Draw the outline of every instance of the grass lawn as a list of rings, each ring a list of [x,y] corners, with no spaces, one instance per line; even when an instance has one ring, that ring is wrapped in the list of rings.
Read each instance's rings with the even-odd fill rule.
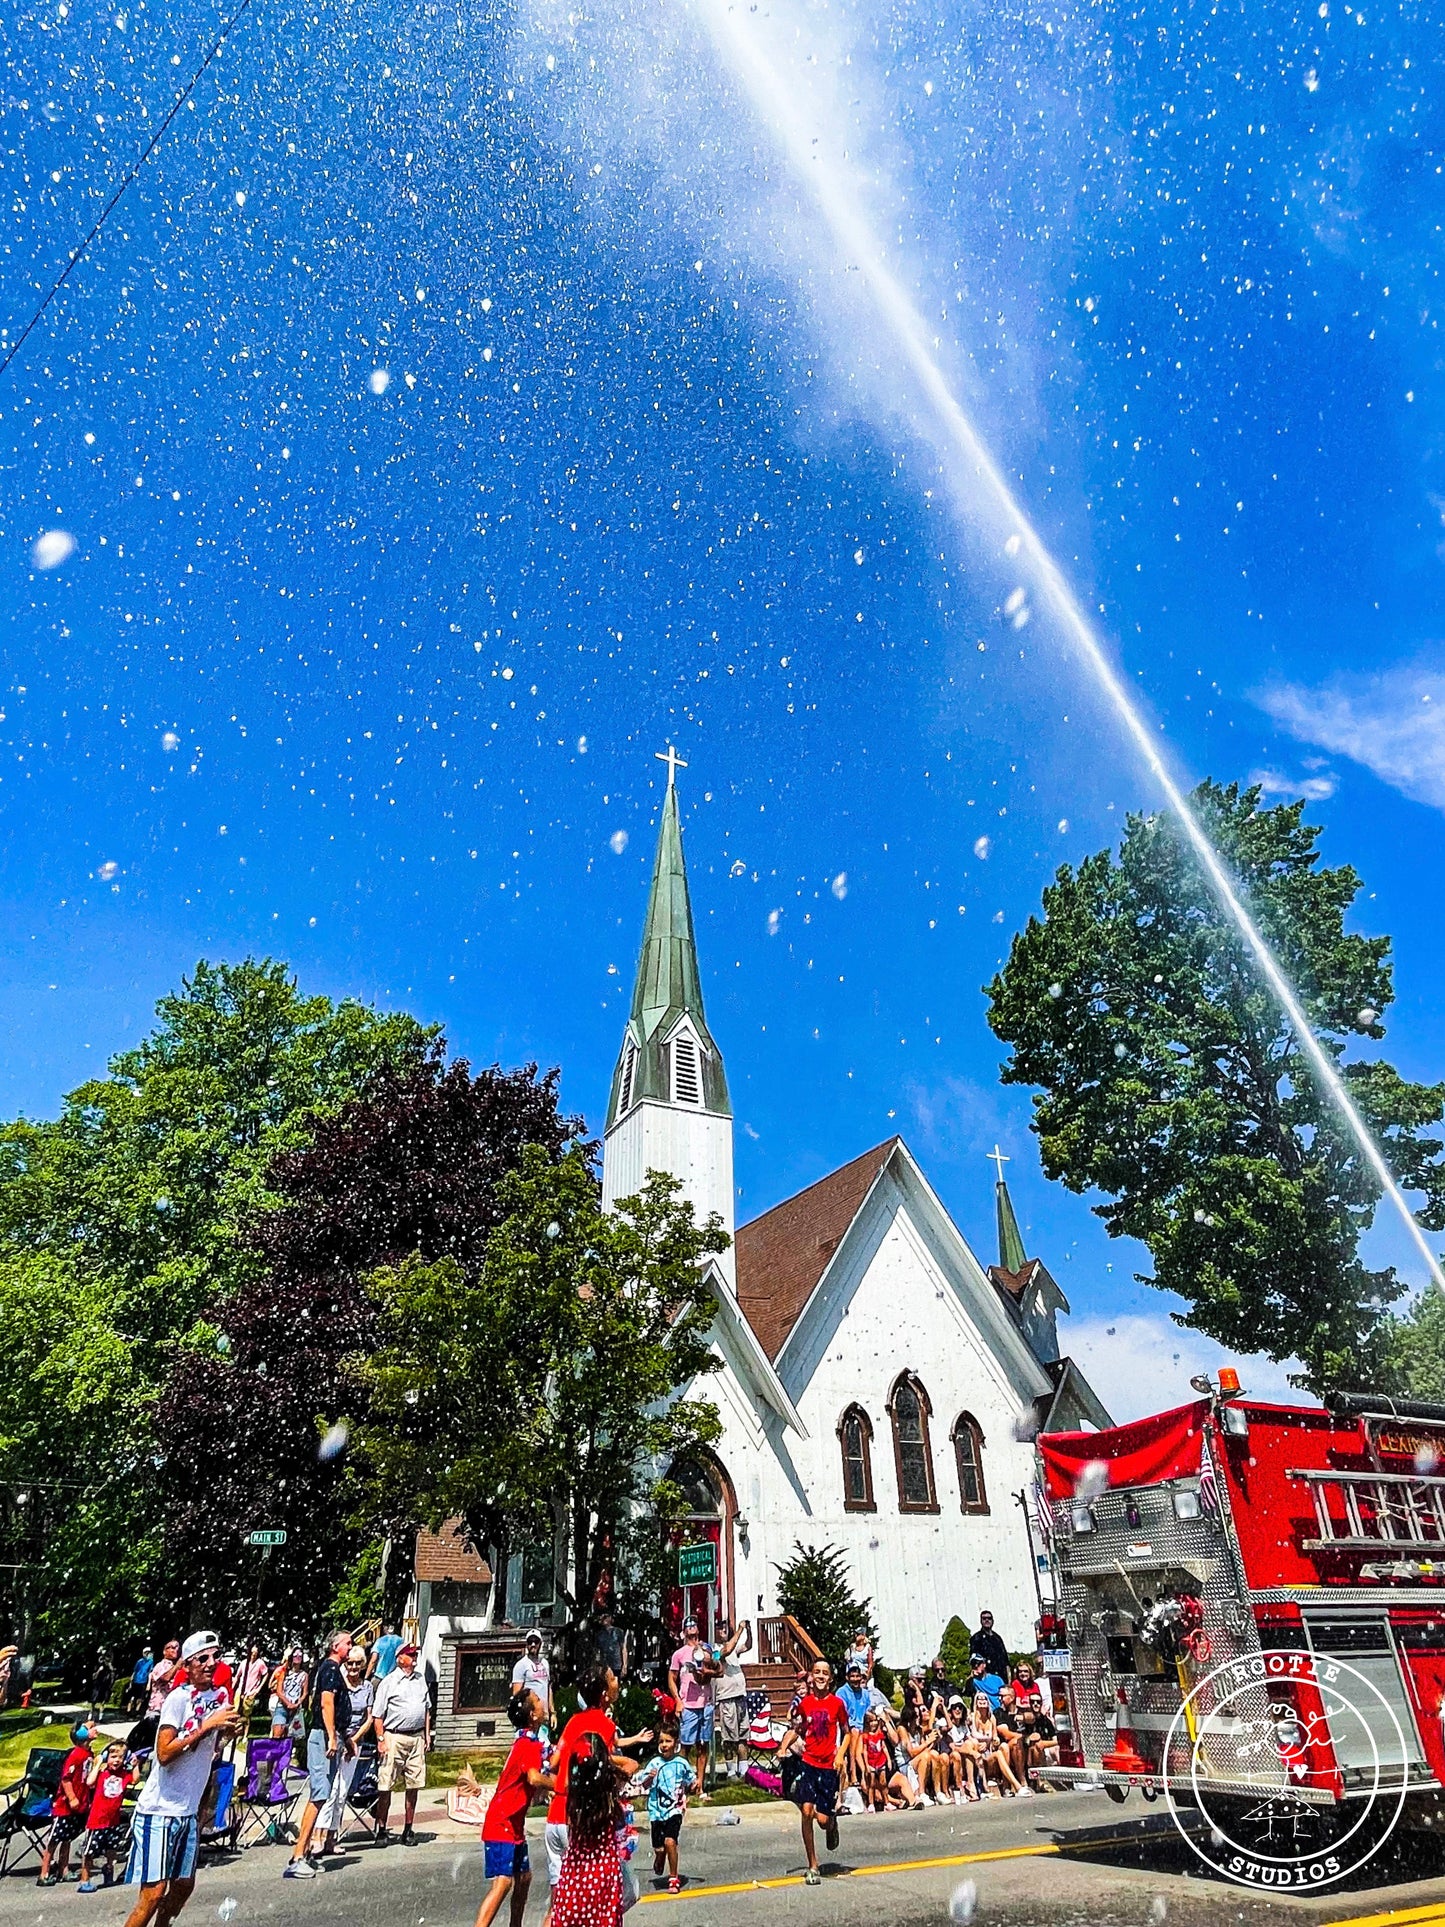
[[[30,1750],[35,1747],[53,1747],[65,1750],[69,1748],[69,1720],[57,1720],[48,1725],[43,1724],[45,1714],[42,1710],[29,1710],[25,1716],[31,1723],[23,1728],[8,1724],[0,1740],[0,1786],[9,1786],[23,1774]]]

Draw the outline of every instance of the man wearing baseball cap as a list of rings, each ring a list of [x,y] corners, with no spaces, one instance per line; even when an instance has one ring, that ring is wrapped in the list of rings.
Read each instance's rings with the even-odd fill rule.
[[[373,1716],[380,1756],[377,1784],[379,1797],[374,1811],[377,1824],[376,1845],[389,1845],[388,1825],[392,1791],[399,1775],[405,1788],[404,1824],[400,1844],[407,1846],[418,1844],[414,1823],[418,1792],[426,1783],[426,1755],[430,1748],[431,1704],[427,1682],[417,1668],[418,1648],[412,1643],[399,1648],[396,1668],[381,1681],[373,1704]]]
[[[161,1704],[151,1771],[135,1807],[126,1880],[140,1883],[140,1892],[125,1927],[145,1927],[159,1915],[169,1927],[193,1892],[199,1842],[198,1811],[208,1783],[217,1745],[241,1732],[242,1716],[215,1687],[214,1678],[220,1643],[212,1631],[196,1631],[183,1642],[174,1677],[177,1681]]]

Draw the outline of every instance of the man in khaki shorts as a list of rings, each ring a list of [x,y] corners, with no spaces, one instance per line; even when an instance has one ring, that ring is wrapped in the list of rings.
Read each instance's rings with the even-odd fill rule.
[[[406,1847],[417,1844],[414,1825],[418,1791],[426,1784],[426,1758],[431,1739],[431,1703],[427,1683],[417,1669],[418,1647],[409,1643],[398,1650],[396,1667],[379,1682],[374,1703],[373,1722],[379,1746],[378,1801],[375,1811],[378,1826],[376,1845],[383,1847],[389,1845],[388,1822],[392,1789],[399,1778],[405,1790],[404,1825],[399,1842]]]

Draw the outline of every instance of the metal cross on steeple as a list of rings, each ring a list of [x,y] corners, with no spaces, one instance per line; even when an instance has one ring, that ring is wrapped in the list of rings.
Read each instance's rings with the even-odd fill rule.
[[[1011,1160],[1007,1154],[1003,1154],[996,1143],[993,1153],[986,1154],[990,1161],[995,1161],[997,1172],[997,1180],[1000,1184],[1004,1181],[1003,1164]]]
[[[675,770],[680,767],[684,768],[688,766],[686,761],[678,756],[673,746],[669,744],[668,750],[664,752],[655,752],[655,759],[668,763],[668,789],[675,787]]]

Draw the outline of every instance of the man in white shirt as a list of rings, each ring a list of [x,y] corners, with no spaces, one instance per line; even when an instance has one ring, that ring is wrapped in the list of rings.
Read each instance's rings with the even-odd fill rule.
[[[419,1844],[413,1829],[418,1792],[424,1786],[431,1731],[431,1702],[427,1683],[417,1668],[418,1648],[410,1643],[399,1648],[396,1668],[381,1681],[374,1700],[373,1723],[379,1746],[378,1797],[375,1813],[377,1823],[376,1846],[389,1846],[388,1823],[392,1789],[399,1774],[405,1787],[404,1825],[400,1843],[405,1846]]]
[[[724,1618],[718,1625],[721,1670],[714,1684],[717,1736],[724,1753],[724,1777],[741,1778],[743,1774],[742,1748],[747,1736],[746,1694],[747,1687],[744,1669],[739,1655],[751,1647],[750,1623],[745,1619],[734,1630]]]
[[[217,1744],[240,1733],[244,1717],[213,1684],[220,1643],[214,1633],[198,1630],[182,1644],[175,1676],[178,1683],[167,1693],[160,1708],[152,1767],[135,1809],[126,1879],[140,1884],[140,1892],[125,1927],[146,1927],[158,1917],[168,1927],[186,1904],[194,1888],[199,1839],[198,1812],[208,1784]]]
[[[526,1635],[524,1655],[516,1662],[512,1675],[512,1690],[514,1694],[523,1690],[534,1692],[544,1708],[544,1723],[550,1726],[553,1720],[553,1711],[549,1662],[542,1655],[542,1641],[539,1632],[533,1631]]]

